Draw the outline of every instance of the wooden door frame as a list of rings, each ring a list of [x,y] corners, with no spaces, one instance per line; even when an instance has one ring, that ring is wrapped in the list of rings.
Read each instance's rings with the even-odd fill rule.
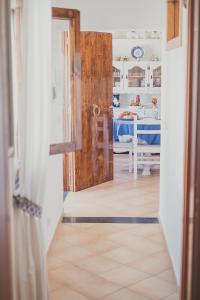
[[[189,17],[188,28],[188,55],[187,86],[186,123],[186,136],[185,159],[185,167],[184,198],[183,227],[183,239],[182,262],[181,285],[181,300],[195,300],[200,299],[200,228],[200,54],[200,9],[199,0],[188,0],[188,13]]]
[[[52,19],[65,20],[70,21],[70,33],[72,40],[70,47],[70,54],[71,84],[71,90],[70,90],[72,102],[72,111],[76,112],[73,117],[72,125],[73,129],[72,136],[72,142],[66,142],[55,144],[50,144],[50,155],[61,154],[73,152],[77,150],[80,150],[82,146],[81,141],[82,132],[81,125],[81,74],[80,48],[80,14],[79,10],[62,8],[52,7]]]
[[[0,71],[0,264],[1,268],[0,277],[0,299],[12,300],[13,298],[12,269],[11,248],[11,223],[10,225],[11,217],[11,199],[9,189],[9,170],[8,161],[9,149],[11,149],[13,137],[12,130],[13,130],[12,121],[12,88],[11,81],[12,83],[11,72],[11,50],[10,27],[10,15],[11,13],[9,0],[1,0],[0,3]]]

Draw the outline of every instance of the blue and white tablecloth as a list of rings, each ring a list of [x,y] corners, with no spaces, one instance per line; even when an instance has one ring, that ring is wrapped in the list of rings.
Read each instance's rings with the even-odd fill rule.
[[[113,137],[114,141],[119,141],[118,136],[121,135],[129,135],[134,136],[134,130],[133,121],[128,121],[114,120],[113,123]],[[148,144],[153,145],[160,145],[160,134],[149,134],[151,135],[146,134],[142,134],[137,136]],[[160,125],[154,124],[150,125],[145,124],[145,125],[140,124],[142,125],[138,125],[138,129],[147,130],[160,130]]]

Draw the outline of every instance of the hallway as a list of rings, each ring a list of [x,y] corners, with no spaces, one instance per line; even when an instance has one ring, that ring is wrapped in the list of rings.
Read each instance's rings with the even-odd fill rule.
[[[122,217],[127,223],[121,223],[119,219],[115,219],[117,223],[64,223],[60,224],[48,254],[50,300],[91,300],[95,299],[110,300],[153,300],[160,299],[177,300],[178,298],[176,282],[160,226],[159,224],[146,224],[128,223],[130,217],[144,217],[143,222],[147,221],[151,218],[157,218],[158,214],[159,186],[159,174],[156,170],[149,176],[141,177],[135,182],[133,176],[125,170],[125,164],[123,155],[118,155],[115,159],[115,180],[68,196],[65,205],[65,217],[97,217],[96,222],[98,222],[98,217]]]

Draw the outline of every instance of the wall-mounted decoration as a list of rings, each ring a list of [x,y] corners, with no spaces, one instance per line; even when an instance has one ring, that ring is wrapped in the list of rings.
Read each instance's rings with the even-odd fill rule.
[[[134,58],[139,61],[140,60],[144,57],[144,49],[142,47],[138,46],[137,46],[133,48],[131,52],[131,53],[133,57]]]

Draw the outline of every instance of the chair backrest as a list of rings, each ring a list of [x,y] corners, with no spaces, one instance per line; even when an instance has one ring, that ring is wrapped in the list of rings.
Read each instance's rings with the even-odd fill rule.
[[[161,133],[161,120],[159,120],[151,118],[145,118],[141,120],[139,120],[137,116],[134,116],[134,146],[137,147],[138,143],[138,135],[158,135],[156,134],[160,135]],[[142,126],[139,127],[141,128],[138,128],[139,126],[140,125],[160,125],[160,129],[155,128],[155,126],[154,126],[150,129],[142,128]]]

